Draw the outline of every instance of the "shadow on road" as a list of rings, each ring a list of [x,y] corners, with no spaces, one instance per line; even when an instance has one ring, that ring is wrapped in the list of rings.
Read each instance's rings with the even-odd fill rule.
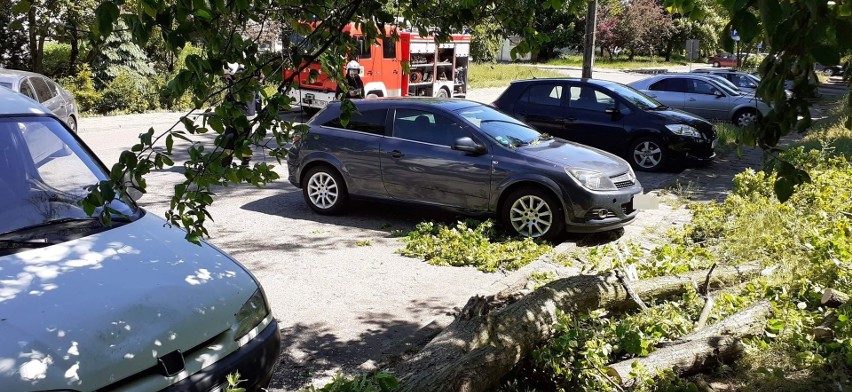
[[[403,353],[408,345],[417,344],[421,341],[430,339],[440,331],[440,327],[431,325],[423,327],[415,323],[395,318],[392,314],[368,312],[358,318],[360,322],[367,324],[369,328],[352,340],[342,339],[330,331],[339,330],[339,326],[330,326],[324,323],[305,324],[297,323],[280,329],[282,340],[282,353],[269,386],[269,389],[298,390],[320,375],[329,375],[341,371],[352,372],[367,361],[379,361],[390,356],[397,356]],[[434,299],[412,300],[410,307],[425,311],[440,311],[448,308],[448,304]]]

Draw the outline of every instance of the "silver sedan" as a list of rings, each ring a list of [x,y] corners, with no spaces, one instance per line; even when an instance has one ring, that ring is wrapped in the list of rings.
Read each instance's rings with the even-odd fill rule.
[[[43,75],[20,70],[0,69],[0,87],[4,87],[23,94],[40,103],[48,109],[56,116],[66,123],[71,130],[76,133],[79,115],[77,105],[71,93],[61,87],[52,80]]]
[[[730,121],[739,126],[745,126],[755,121],[769,112],[770,107],[752,94],[743,92],[730,87],[730,84],[716,76],[693,74],[664,74],[647,78],[630,84],[634,88],[641,91],[667,106],[686,111],[710,120]]]

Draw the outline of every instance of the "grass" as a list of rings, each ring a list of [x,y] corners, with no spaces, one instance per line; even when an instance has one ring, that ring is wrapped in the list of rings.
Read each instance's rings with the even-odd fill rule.
[[[506,87],[510,81],[530,78],[565,77],[566,74],[555,70],[541,69],[533,66],[516,64],[503,64],[475,63],[470,66],[468,75],[469,79],[470,88]]]
[[[664,68],[677,65],[686,65],[688,64],[680,59],[672,58],[673,61],[665,62],[664,58],[653,56],[636,56],[632,61],[626,56],[614,56],[611,61],[608,56],[596,56],[594,66],[598,68],[627,69],[658,68]],[[577,66],[581,67],[583,64],[583,55],[563,55],[556,59],[548,61],[547,65]]]

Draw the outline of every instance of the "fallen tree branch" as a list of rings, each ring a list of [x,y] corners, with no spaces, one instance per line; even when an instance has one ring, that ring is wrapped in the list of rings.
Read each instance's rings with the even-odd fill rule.
[[[837,308],[849,301],[849,295],[838,290],[828,288],[824,290],[821,300],[821,304],[833,308]]]
[[[766,321],[773,311],[771,304],[767,301],[761,301],[707,328],[695,332],[651,353],[647,357],[629,359],[610,365],[607,369],[607,374],[624,387],[630,387],[641,381],[632,377],[631,372],[635,361],[645,371],[652,375],[668,369],[673,369],[680,374],[686,374],[691,373],[703,367],[707,360],[712,357],[730,358],[739,354],[740,348],[739,343],[742,338],[754,336],[762,333]]]
[[[626,273],[619,270],[615,271],[616,276],[623,287],[630,297],[642,311],[649,309],[647,306],[635,291]]]
[[[598,308],[619,309],[635,308],[636,304],[614,274],[601,275],[579,275],[553,281],[502,309],[486,314],[479,303],[469,304],[473,311],[463,309],[461,315],[418,353],[390,369],[400,380],[400,391],[487,391],[537,346],[551,336],[558,312],[582,312]],[[681,294],[696,281],[706,276],[706,271],[695,271],[676,277],[668,276],[631,282],[638,297],[647,299],[667,297]],[[708,285],[715,288],[730,285],[758,275],[761,269],[755,263],[737,267],[727,266],[717,268]]]

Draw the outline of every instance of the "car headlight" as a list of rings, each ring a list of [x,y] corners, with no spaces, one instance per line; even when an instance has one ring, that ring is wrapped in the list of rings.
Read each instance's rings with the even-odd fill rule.
[[[259,288],[253,294],[243,305],[235,315],[236,318],[234,340],[237,340],[245,335],[256,326],[269,314],[269,310],[262,292]]]
[[[677,135],[698,138],[702,138],[702,136],[697,129],[691,126],[683,124],[669,124],[664,126],[673,133]]]
[[[617,190],[617,188],[609,177],[599,172],[591,170],[573,169],[566,168],[565,171],[581,184],[591,190],[601,191],[606,190]]]

